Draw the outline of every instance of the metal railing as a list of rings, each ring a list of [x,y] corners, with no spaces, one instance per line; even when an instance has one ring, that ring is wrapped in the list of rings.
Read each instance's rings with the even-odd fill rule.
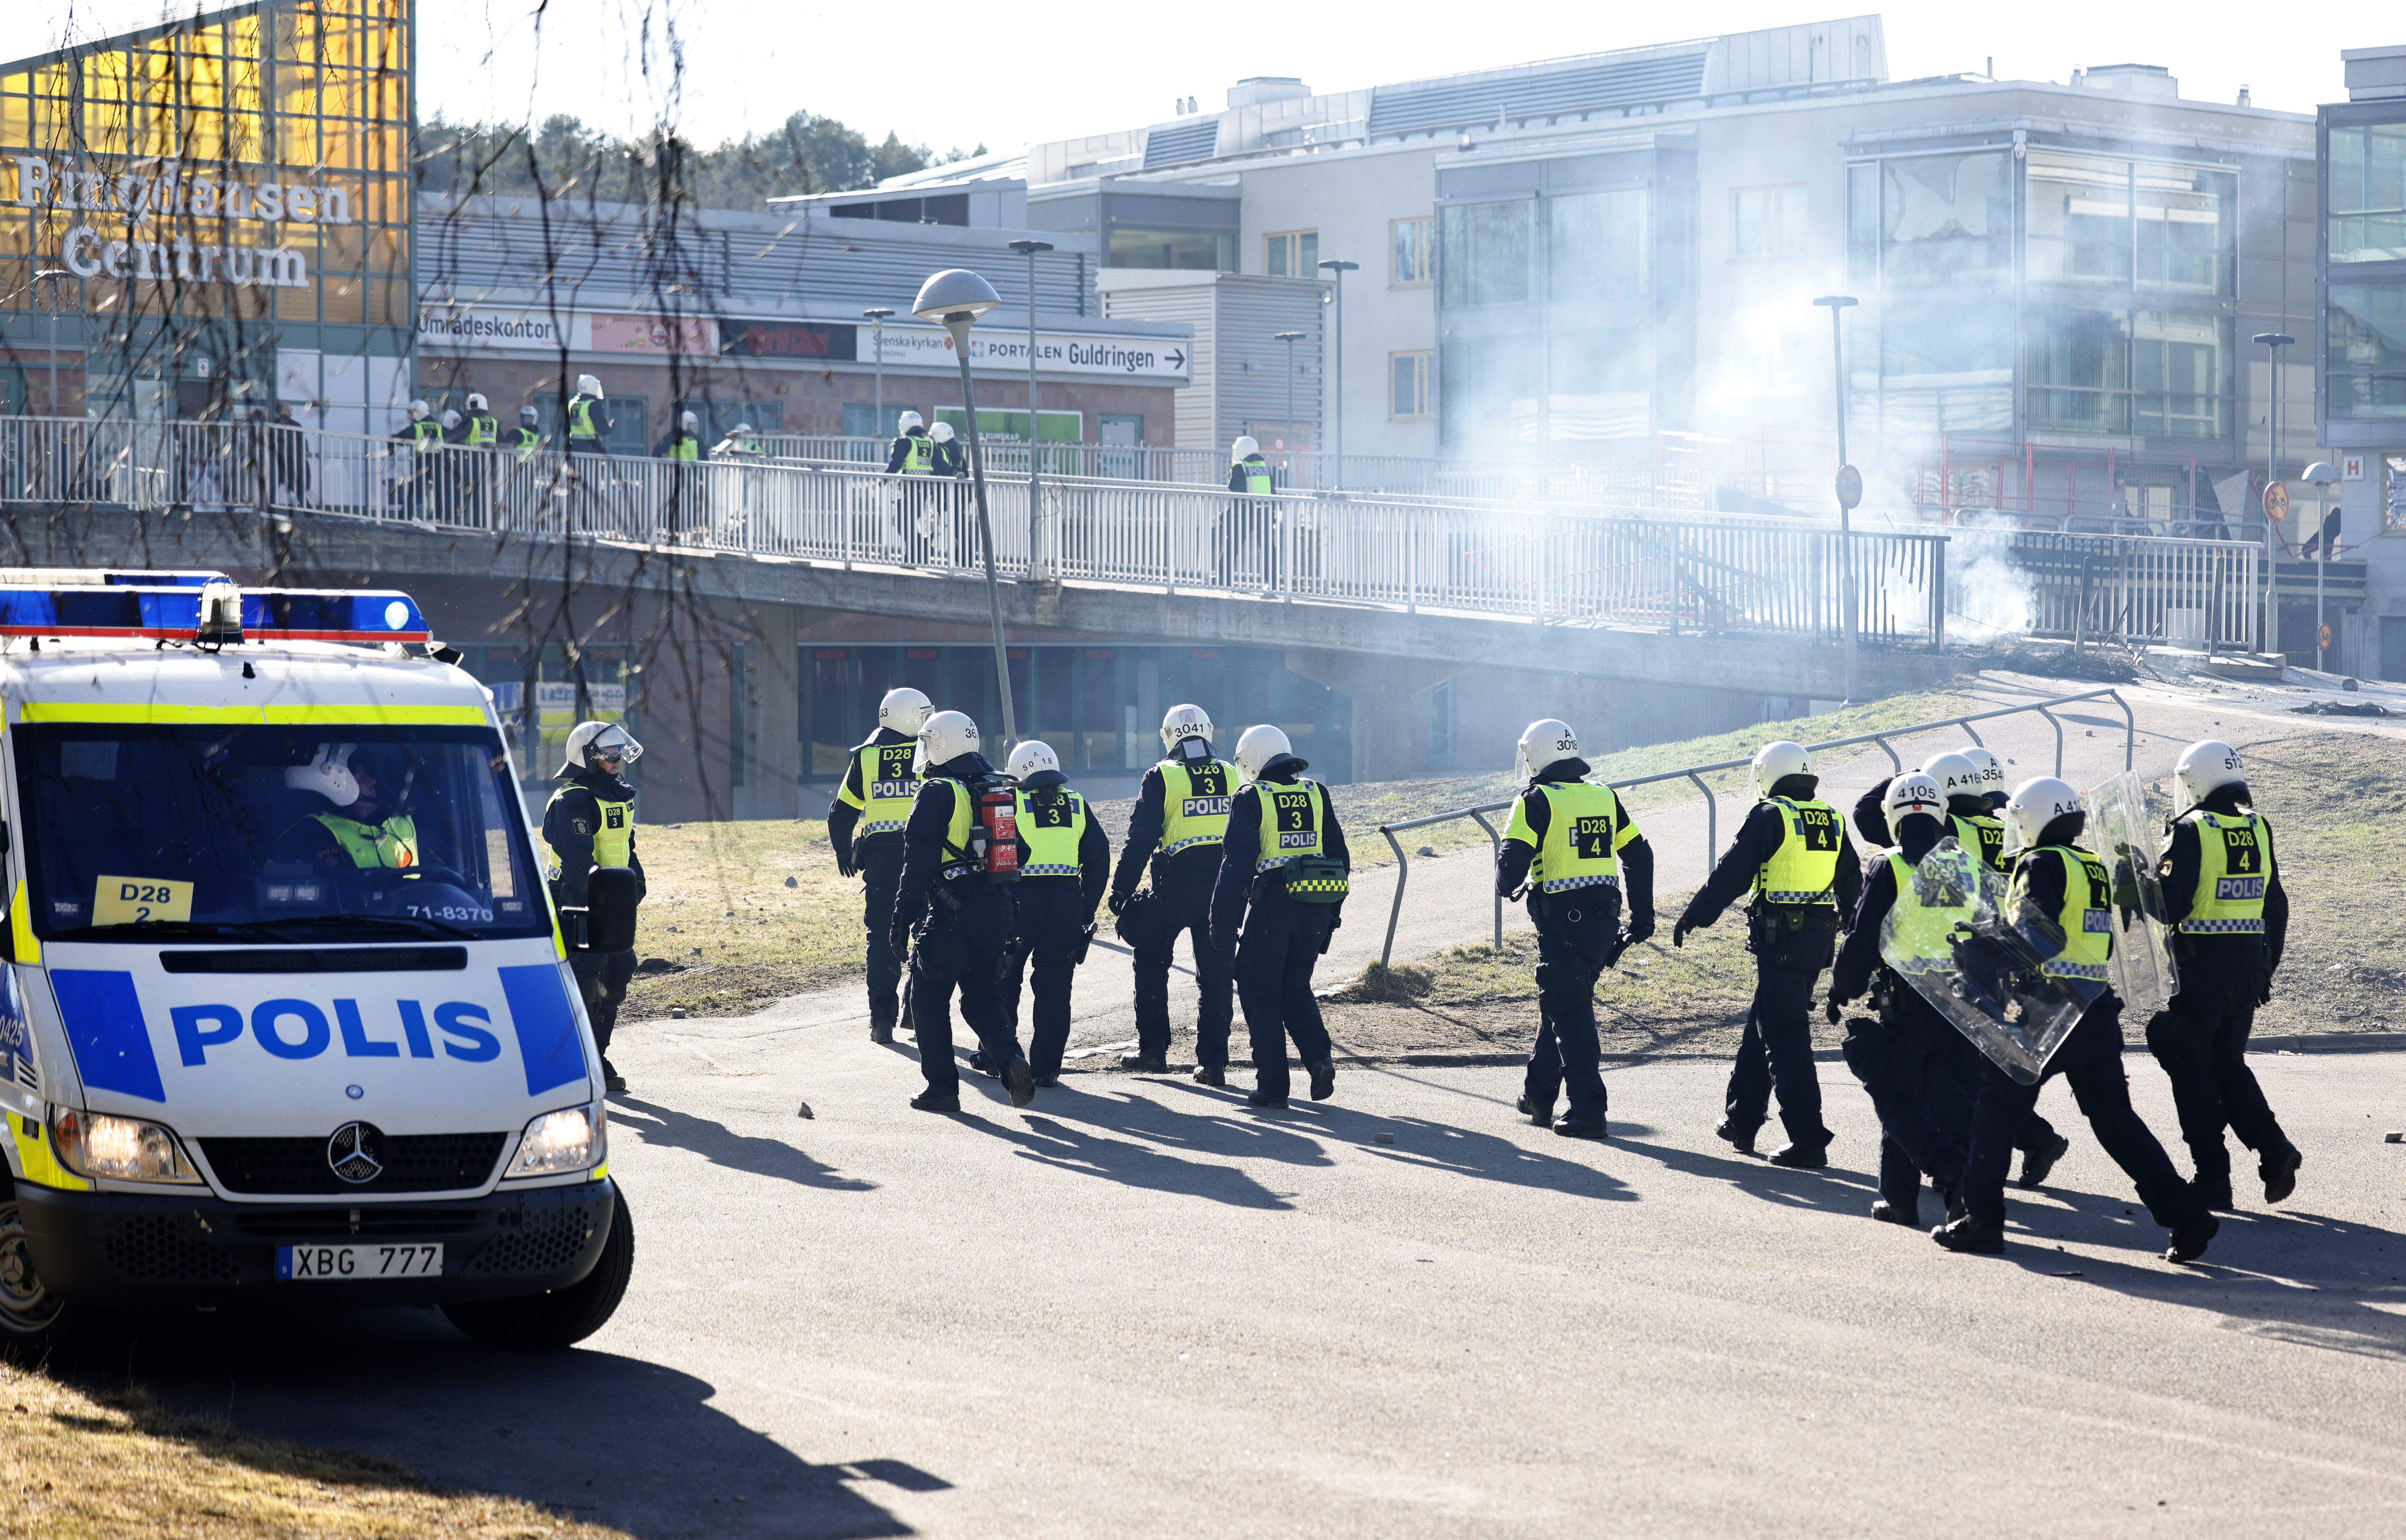
[[[1904,765],[1890,741],[1952,727],[1961,727],[1974,744],[1984,743],[1972,724],[2034,711],[2050,724],[2056,736],[2055,775],[2062,774],[2064,738],[2062,725],[2053,714],[2053,709],[2086,700],[2109,699],[2121,708],[2126,717],[2125,770],[2134,767],[2135,715],[2116,689],[2104,688],[1804,745],[1815,753],[1869,742],[1877,744],[1891,761],[1892,773],[1904,773]],[[1398,873],[1380,955],[1380,966],[1391,966],[1392,950],[1409,872],[1409,862],[1396,833],[1467,818],[1479,824],[1500,856],[1501,835],[1487,815],[1510,810],[1512,801],[1500,801],[1377,826],[1396,857]],[[1645,785],[1683,779],[1691,782],[1704,798],[1707,816],[1703,854],[1709,871],[1718,844],[1718,798],[1702,777],[1749,767],[1751,759],[1738,758],[1602,783],[1617,792]],[[1493,946],[1502,946],[1504,897],[1499,893],[1493,899]]]

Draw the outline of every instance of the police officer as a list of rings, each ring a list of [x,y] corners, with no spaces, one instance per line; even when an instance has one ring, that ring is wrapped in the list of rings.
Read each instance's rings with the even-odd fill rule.
[[[891,443],[885,473],[890,474],[926,475],[934,473],[934,442],[927,432],[920,413],[906,409],[898,419],[899,431]]]
[[[1980,773],[1983,790],[1993,811],[2001,812],[2009,798],[2003,764],[1992,751],[1976,744],[1958,751],[1972,761]]]
[[[1001,986],[1001,1000],[1015,1041],[1022,981],[1033,960],[1033,1029],[1028,1047],[1031,1068],[1038,1087],[1056,1086],[1070,1026],[1071,989],[1076,967],[1083,962],[1094,929],[1095,914],[1111,873],[1109,838],[1080,795],[1068,786],[1055,752],[1041,740],[1028,740],[1012,750],[1007,771],[1017,783],[1016,824],[1026,855],[1013,894],[1017,913],[1017,937]]]
[[[1232,982],[1227,954],[1212,938],[1211,908],[1237,776],[1234,766],[1213,755],[1213,726],[1203,708],[1190,703],[1170,707],[1159,729],[1166,757],[1145,772],[1112,881],[1109,905],[1133,954],[1138,1049],[1119,1060],[1122,1068],[1148,1074],[1166,1074],[1169,1041],[1168,979],[1175,944],[1182,932],[1189,936],[1198,990],[1195,1081],[1224,1087],[1233,1010]],[[1151,897],[1130,908],[1148,869],[1152,879]]]
[[[1999,875],[2009,874],[2012,864],[2004,853],[2004,828],[1988,798],[1984,776],[1980,766],[1962,751],[1950,751],[1928,757],[1918,772],[1936,782],[1946,798],[1946,832],[1953,834],[1959,843]]]
[[[544,438],[540,431],[540,412],[531,404],[521,407],[517,425],[508,431],[502,441],[505,446],[524,456],[530,454],[541,446]]]
[[[2268,820],[2254,811],[2240,756],[2228,743],[2206,740],[2190,745],[2177,760],[2173,779],[2188,809],[2175,819],[2160,869],[2167,917],[2174,925],[2179,992],[2147,1025],[2148,1045],[2170,1079],[2179,1121],[2196,1166],[2195,1188],[2213,1208],[2233,1207],[2226,1123],[2257,1154],[2266,1203],[2278,1203],[2291,1194],[2302,1156],[2281,1128],[2244,1057],[2256,1008],[2269,1000],[2272,975],[2284,953],[2288,911]]]
[[[1213,939],[1224,953],[1233,954],[1236,986],[1243,1002],[1257,1084],[1248,1102],[1256,1107],[1286,1107],[1290,1082],[1285,1044],[1291,1036],[1307,1071],[1311,1100],[1324,1100],[1334,1093],[1333,1052],[1311,985],[1312,969],[1341,921],[1342,876],[1305,875],[1309,890],[1291,881],[1290,865],[1307,861],[1306,874],[1350,867],[1350,855],[1325,787],[1302,776],[1309,764],[1294,754],[1288,737],[1274,725],[1250,727],[1238,740],[1233,762],[1248,783],[1233,796],[1210,910]],[[1319,901],[1332,888],[1337,901]]]
[[[750,422],[738,422],[723,439],[709,451],[709,459],[757,462],[764,458],[764,449]]]
[[[913,767],[919,735],[932,709],[927,696],[914,688],[903,686],[889,690],[879,703],[877,730],[855,749],[828,816],[828,838],[842,875],[862,877],[867,946],[866,968],[872,1043],[892,1043],[897,1021],[903,956],[888,945],[890,923],[904,860],[904,832],[922,777]]]
[[[2120,1001],[2105,984],[2113,943],[2111,875],[2098,856],[2075,845],[2087,823],[2078,794],[2061,780],[2048,777],[2028,780],[2015,790],[2004,811],[2009,847],[2017,855],[2003,915],[2040,955],[2039,971],[2089,1000],[2072,1029],[2049,1057],[2037,1083],[2023,1085],[1988,1061],[1982,1064],[1963,1180],[1964,1213],[1932,1233],[1948,1250],[1996,1254],[2003,1250],[2003,1183],[2014,1132],[2028,1113],[2046,1079],[2062,1073],[2102,1146],[2132,1180],[2154,1220],[2172,1233],[2167,1260],[2183,1263],[2201,1254],[2220,1224],[2200,1194],[2180,1178],[2158,1142],[2131,1107],[2121,1062]]]
[[[488,398],[480,393],[471,393],[467,399],[463,429],[460,442],[470,447],[489,447],[500,443],[498,421],[491,413]]]
[[[655,446],[653,458],[696,463],[703,458],[703,449],[699,433],[699,417],[693,411],[686,411],[681,414],[677,427]]]
[[[1224,587],[1240,577],[1243,555],[1253,551],[1260,554],[1263,585],[1275,586],[1275,573],[1270,557],[1275,502],[1265,501],[1231,503],[1221,531],[1218,581]],[[1254,437],[1239,436],[1231,444],[1227,492],[1258,499],[1270,500],[1276,491],[1272,473]]]
[[[979,751],[979,729],[966,714],[947,710],[928,715],[919,735],[922,779],[906,827],[904,865],[888,926],[888,946],[910,958],[912,1013],[927,1088],[910,1105],[919,1110],[947,1112],[959,1110],[959,1075],[954,1057],[950,1001],[957,988],[961,1013],[989,1062],[999,1065],[1014,1108],[1027,1106],[1037,1090],[1030,1067],[1020,1052],[997,986],[1014,924],[1013,883],[993,881],[979,866],[979,794],[1009,787]]]
[[[965,445],[959,440],[950,423],[940,421],[929,430],[932,459],[929,473],[942,484],[936,493],[941,514],[950,520],[955,565],[969,566],[977,560],[976,530],[973,505],[966,483],[970,472]]]
[[[1946,798],[1936,779],[1913,771],[1888,782],[1883,800],[1886,827],[1894,831],[1896,845],[1874,856],[1848,934],[1833,968],[1827,1018],[1836,1024],[1845,1004],[1870,992],[1875,1015],[1850,1018],[1841,1054],[1871,1098],[1881,1126],[1879,1196],[1870,1208],[1874,1219],[1918,1228],[1918,1192],[1925,1174],[1939,1188],[1951,1218],[1960,1213],[1969,1118],[1960,1086],[1977,1084],[1976,1054],[1965,1038],[1900,975],[1882,961],[1883,926],[1894,912],[1899,940],[1921,971],[1945,971],[1953,965],[1948,939],[1957,922],[1971,915],[1977,892],[1965,892],[1952,908],[1922,903],[1913,869],[1948,834]],[[1933,1095],[1943,1080],[1946,1095]]]
[[[1518,772],[1525,782],[1497,855],[1495,883],[1499,896],[1514,897],[1526,886],[1528,912],[1537,931],[1540,1030],[1527,1067],[1519,1111],[1566,1137],[1603,1138],[1608,1130],[1592,993],[1596,981],[1626,947],[1653,935],[1652,851],[1613,791],[1583,780],[1591,770],[1569,726],[1556,719],[1531,723],[1518,742]],[[1567,1089],[1570,1110],[1557,1122],[1552,1114],[1558,1089]],[[1625,932],[1619,923],[1625,893],[1630,922]]]
[[[418,839],[413,817],[402,810],[408,778],[398,751],[379,746],[322,742],[305,765],[286,768],[283,777],[286,787],[317,794],[333,806],[310,814],[277,838],[279,858],[308,861],[327,870],[380,869],[407,870],[419,865]]]
[[[584,907],[590,872],[600,867],[629,867],[636,876],[638,903],[647,889],[635,846],[634,788],[621,779],[621,770],[643,754],[642,746],[619,725],[587,720],[570,732],[559,778],[566,783],[550,798],[541,831],[549,855],[548,878],[555,906]],[[570,962],[582,988],[609,1093],[624,1093],[627,1083],[607,1059],[607,1048],[636,963],[632,948],[602,954],[589,950],[571,951]]]
[[[1790,741],[1768,743],[1752,758],[1751,788],[1758,800],[1726,854],[1674,926],[1674,946],[1683,945],[1685,933],[1710,925],[1739,894],[1751,890],[1748,948],[1756,957],[1757,983],[1727,1090],[1725,1119],[1715,1132],[1742,1151],[1751,1152],[1756,1131],[1766,1118],[1775,1085],[1789,1141],[1770,1157],[1773,1164],[1798,1168],[1821,1168],[1832,1135],[1822,1123],[1809,1019],[1813,983],[1833,959],[1839,914],[1853,911],[1862,880],[1837,812],[1817,797],[1818,782],[1808,752]]]
[[[928,431],[931,449],[931,473],[943,478],[961,479],[969,476],[969,467],[965,445],[960,441],[951,424],[940,421]]]
[[[600,455],[606,452],[605,442],[615,425],[602,410],[602,389],[598,377],[588,374],[578,376],[576,392],[569,402],[566,414],[569,426],[568,445],[570,452]]]

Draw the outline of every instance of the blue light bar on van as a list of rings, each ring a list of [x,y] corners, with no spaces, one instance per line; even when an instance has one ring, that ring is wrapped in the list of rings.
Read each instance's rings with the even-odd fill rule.
[[[207,574],[212,589],[199,586],[64,586],[54,587],[0,587],[0,635],[177,640],[192,641],[202,630],[205,593],[223,593],[234,586],[215,574]],[[409,596],[397,590],[303,589],[240,589],[241,632],[237,635],[214,634],[209,640],[300,640],[347,643],[426,642],[431,634],[423,614]]]
[[[0,587],[33,588],[95,586],[199,587],[208,583],[230,581],[225,573],[212,570],[134,570],[60,568],[0,568]]]

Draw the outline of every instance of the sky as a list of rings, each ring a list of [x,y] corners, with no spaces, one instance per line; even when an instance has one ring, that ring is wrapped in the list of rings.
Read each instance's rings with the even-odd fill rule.
[[[1536,25],[1465,26],[1462,5],[1394,0],[1360,8],[1238,0],[1182,7],[973,5],[940,0],[902,7],[754,0],[420,0],[419,112],[517,122],[562,111],[616,133],[669,118],[701,145],[775,126],[797,109],[837,118],[880,140],[890,130],[936,148],[1005,148],[1166,120],[1182,96],[1217,110],[1229,85],[1248,75],[1295,75],[1323,92],[1855,14],[1841,5],[1730,0],[1653,21],[1616,7],[1542,10]],[[2398,41],[2406,22],[2363,0],[2326,0],[2289,7],[2203,0],[2184,6],[2042,0],[1995,7],[1915,0],[1881,7],[1890,78],[1992,69],[1999,78],[2066,80],[2073,68],[2133,62],[2169,66],[2187,99],[2231,101],[2245,83],[2257,106],[2311,114],[2317,104],[2345,99],[2339,50]],[[30,0],[40,31],[19,30],[13,51],[52,45],[68,26],[89,37],[159,21],[163,0]]]

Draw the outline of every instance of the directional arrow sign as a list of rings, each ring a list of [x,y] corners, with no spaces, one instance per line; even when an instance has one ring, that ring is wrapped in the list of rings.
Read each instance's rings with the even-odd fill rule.
[[[1167,355],[1173,368],[1183,370],[1186,365],[1186,357],[1182,351],[1173,349]]]

